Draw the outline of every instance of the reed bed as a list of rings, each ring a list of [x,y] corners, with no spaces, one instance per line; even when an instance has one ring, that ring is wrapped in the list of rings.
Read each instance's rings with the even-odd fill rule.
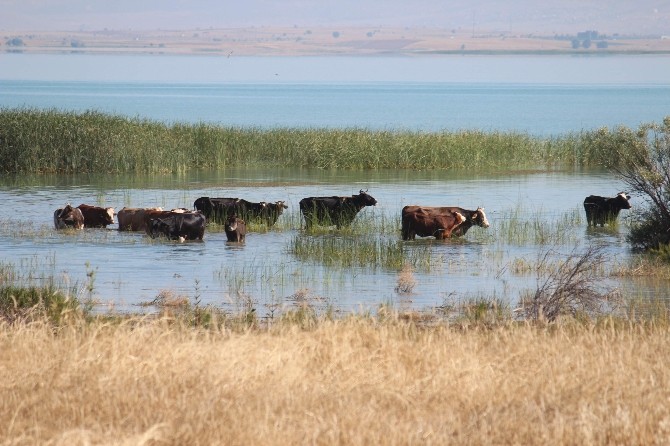
[[[0,417],[0,443],[17,445],[50,444],[191,444],[666,444],[670,438],[667,384],[670,380],[670,330],[667,325],[650,323],[618,323],[611,319],[595,324],[509,325],[492,329],[439,326],[427,328],[389,316],[384,320],[361,316],[335,320],[321,320],[306,329],[291,323],[279,324],[268,330],[203,330],[175,323],[173,319],[135,319],[66,324],[57,330],[47,322],[19,325],[0,324]]]
[[[583,211],[577,208],[549,218],[540,210],[531,210],[518,205],[513,209],[504,211],[494,219],[492,219],[492,227],[488,229],[488,236],[493,238],[497,243],[521,246],[526,245],[574,245],[579,238],[576,232],[584,226]]]
[[[340,129],[309,129],[287,128],[272,129],[227,127],[204,123],[190,124],[179,123],[169,124],[138,118],[116,116],[94,111],[72,112],[56,110],[14,109],[2,108],[0,112],[0,171],[8,173],[83,173],[110,173],[133,172],[150,173],[183,172],[193,169],[212,169],[237,166],[284,166],[329,169],[447,169],[454,168],[511,169],[545,167],[601,166],[611,163],[613,150],[628,142],[631,136],[621,130],[588,132],[547,139],[514,132],[446,131],[437,132],[368,130],[360,128]]]
[[[426,244],[411,246],[397,239],[345,236],[334,234],[333,235],[316,237],[300,235],[292,238],[287,251],[302,261],[315,262],[331,267],[349,268],[354,267],[364,267],[372,269],[380,268],[390,270],[398,270],[407,264],[422,271],[429,271],[440,262],[441,256],[433,253],[430,245]]]

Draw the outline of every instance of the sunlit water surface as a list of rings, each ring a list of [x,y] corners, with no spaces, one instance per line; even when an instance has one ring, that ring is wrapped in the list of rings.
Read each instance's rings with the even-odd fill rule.
[[[587,230],[581,202],[587,194],[613,195],[624,187],[612,175],[601,172],[530,172],[499,174],[394,171],[376,172],[328,172],[304,170],[237,169],[217,172],[200,172],[185,176],[132,177],[48,176],[4,178],[0,184],[0,200],[11,205],[0,208],[0,262],[15,269],[26,280],[54,279],[59,286],[77,287],[80,297],[94,297],[102,311],[108,308],[118,311],[144,311],[140,304],[152,301],[163,291],[233,310],[251,302],[260,314],[266,314],[273,305],[291,305],[298,293],[342,310],[373,309],[384,303],[419,309],[437,307],[479,297],[495,297],[514,305],[520,296],[537,285],[537,274],[516,272],[514,266],[521,261],[534,266],[547,251],[557,260],[575,250],[580,253],[589,245],[604,245],[608,270],[626,262],[631,255],[625,237],[627,230],[625,220],[634,214],[624,210],[618,229]],[[207,231],[203,242],[180,243],[153,239],[141,233],[118,232],[116,225],[103,229],[87,229],[77,232],[57,232],[53,227],[53,211],[67,203],[85,203],[116,207],[192,207],[195,199],[201,196],[241,197],[253,201],[286,200],[289,207],[273,230],[249,233],[245,245],[227,243],[223,231]],[[474,226],[464,238],[441,242],[429,238],[403,243],[405,251],[430,248],[430,268],[415,269],[416,286],[410,294],[397,293],[398,270],[372,265],[357,267],[329,267],[311,259],[301,260],[288,252],[294,237],[377,237],[384,240],[400,240],[399,216],[402,206],[410,204],[433,205],[456,205],[471,209],[484,206],[492,227],[485,229]],[[342,235],[333,230],[311,235],[303,233],[297,202],[305,196],[354,194],[364,188],[379,201],[377,207],[364,209],[356,219],[361,231]],[[505,219],[538,222],[549,230],[545,241],[531,235],[518,242],[500,231]],[[665,291],[639,283],[606,280],[607,286],[625,288],[629,294],[657,294]],[[552,230],[560,220],[567,220],[564,235]],[[370,228],[383,228],[380,234],[364,233]],[[639,197],[633,197],[633,205],[640,205]]]

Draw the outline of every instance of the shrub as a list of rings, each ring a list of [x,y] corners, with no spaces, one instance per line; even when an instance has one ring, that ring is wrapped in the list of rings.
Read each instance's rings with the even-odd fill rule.
[[[618,156],[621,160],[620,164],[614,167],[625,183],[629,185],[633,192],[642,196],[649,206],[639,211],[639,217],[631,229],[628,238],[634,249],[643,251],[658,250],[670,244],[670,117],[666,117],[661,124],[643,124],[638,130],[635,141],[619,149]]]
[[[589,247],[583,254],[571,253],[564,261],[557,265],[549,265],[549,259],[555,258],[549,250],[537,265],[538,279],[538,285],[534,293],[522,299],[521,308],[523,315],[529,320],[545,320],[551,322],[563,315],[567,315],[575,317],[580,315],[595,316],[604,313],[608,304],[615,295],[615,291],[603,289],[600,285],[601,277],[600,271],[604,262],[602,247]]]

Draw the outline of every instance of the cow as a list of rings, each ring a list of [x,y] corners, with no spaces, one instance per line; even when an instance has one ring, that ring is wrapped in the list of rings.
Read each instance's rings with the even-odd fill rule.
[[[220,198],[200,197],[194,201],[194,208],[202,212],[209,221],[225,224],[231,215],[235,215],[249,222],[265,223],[268,227],[274,225],[279,217],[288,206],[282,201],[276,201],[275,203],[261,202],[252,202],[238,198]]]
[[[433,236],[437,239],[441,239],[448,238],[452,236],[464,236],[470,228],[475,225],[485,228],[489,227],[489,223],[487,219],[483,208],[478,208],[475,210],[469,210],[459,207],[437,207],[415,206],[404,206],[401,212],[401,221],[402,227],[401,231],[403,240],[413,240],[417,234],[422,237]]]
[[[228,242],[244,242],[246,234],[246,225],[245,221],[239,218],[235,215],[231,215],[228,219],[225,225],[225,231],[227,238]]]
[[[147,222],[145,218],[146,211],[162,211],[162,207],[148,208],[130,208],[124,207],[117,213],[118,227],[118,231],[145,231]]]
[[[53,216],[54,220],[54,225],[57,230],[70,228],[79,230],[84,228],[84,217],[80,209],[73,207],[68,203],[64,208],[60,208],[55,211]]]
[[[334,225],[339,229],[344,226],[349,226],[361,209],[367,206],[375,206],[378,201],[365,191],[360,190],[358,195],[346,196],[314,197],[303,198],[299,203],[300,209],[308,229],[314,225],[318,225],[329,226]]]
[[[277,201],[273,203],[267,202],[261,202],[257,204],[260,206],[259,212],[260,216],[259,215],[260,220],[268,226],[273,226],[282,214],[284,210],[288,208],[284,201]],[[253,214],[249,217],[253,218]]]
[[[609,224],[615,224],[619,213],[623,209],[631,209],[631,205],[629,201],[631,197],[622,191],[612,198],[593,195],[587,196],[583,202],[587,220],[587,226],[595,226]]]
[[[165,211],[169,214],[150,219],[148,230],[149,235],[153,238],[164,236],[171,240],[177,240],[181,241],[188,240],[202,240],[204,236],[206,222],[206,218],[199,212],[179,213],[173,213],[169,211]]]
[[[109,207],[105,208],[83,204],[80,204],[77,208],[80,210],[84,218],[84,226],[88,228],[106,228],[107,225],[114,224],[114,208]]]

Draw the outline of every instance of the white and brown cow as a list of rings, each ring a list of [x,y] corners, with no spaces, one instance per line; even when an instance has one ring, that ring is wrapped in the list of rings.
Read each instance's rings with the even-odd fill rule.
[[[78,208],[84,216],[84,226],[88,228],[106,228],[107,225],[114,224],[114,214],[115,216],[114,208],[110,207],[106,208],[84,204],[80,204]]]
[[[460,207],[438,207],[416,206],[405,206],[402,210],[401,220],[402,226],[402,240],[413,240],[417,235],[423,237],[433,236],[437,239],[450,238],[452,235],[457,236],[462,236],[474,225],[486,228],[490,225],[482,208],[478,208],[474,211],[465,209]]]

